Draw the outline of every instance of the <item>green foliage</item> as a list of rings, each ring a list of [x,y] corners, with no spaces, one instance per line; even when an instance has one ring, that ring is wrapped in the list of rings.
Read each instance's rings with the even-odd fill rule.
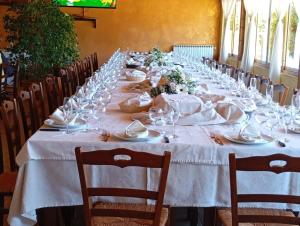
[[[11,46],[9,49],[12,53],[12,55],[17,56],[21,67],[21,76],[27,76],[25,78],[30,78],[35,79],[40,78],[47,73],[53,73],[57,68],[65,66],[78,58],[79,53],[76,34],[74,30],[73,20],[69,15],[62,13],[56,4],[51,3],[47,0],[33,0],[29,3],[25,4],[15,4],[10,7],[4,17],[4,26],[7,32],[7,40]]]
[[[272,51],[275,37],[277,27],[279,20],[279,14],[276,10],[275,12],[273,12],[271,16],[270,33],[270,39],[269,54],[270,52],[269,57],[273,56],[272,55]]]
[[[158,66],[165,66],[166,64],[165,60],[164,62],[164,57],[162,52],[161,52],[159,48],[153,48],[147,59],[145,61],[144,65],[146,66],[150,66],[152,62],[153,63],[157,63]]]
[[[290,18],[289,36],[288,43],[288,48],[290,56],[292,57],[294,56],[295,42],[296,35],[297,29],[299,18],[297,15],[297,13],[295,7],[291,7]]]
[[[190,94],[194,93],[197,85],[196,82],[195,82],[190,79],[185,77],[185,76],[180,70],[176,69],[171,71],[167,74],[162,76],[163,80],[164,82],[165,80],[165,84],[162,84],[157,87],[153,88],[150,93],[152,97],[154,97],[162,93],[175,94],[179,92],[186,92]]]

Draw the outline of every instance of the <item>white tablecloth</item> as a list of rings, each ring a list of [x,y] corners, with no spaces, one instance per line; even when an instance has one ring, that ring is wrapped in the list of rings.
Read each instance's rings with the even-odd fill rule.
[[[81,133],[66,135],[61,132],[49,132],[39,131],[31,137],[22,149],[17,157],[17,162],[20,167],[16,186],[9,214],[9,223],[14,226],[25,225],[33,225],[36,221],[36,209],[46,207],[81,205],[82,201],[79,181],[74,151],[74,147],[81,146],[88,150],[109,149],[120,147],[160,154],[167,150],[172,152],[172,156],[164,203],[173,206],[195,206],[199,207],[220,206],[230,206],[229,176],[228,165],[228,154],[232,152],[236,153],[238,157],[258,155],[268,155],[274,153],[282,153],[300,157],[300,144],[297,134],[291,134],[287,135],[290,141],[284,149],[275,142],[263,145],[237,145],[224,140],[225,145],[221,146],[213,142],[209,136],[211,131],[221,134],[230,131],[236,130],[236,126],[230,125],[216,125],[214,126],[176,126],[176,133],[180,137],[168,143],[161,141],[153,143],[123,142],[112,138],[107,142],[103,142],[95,132]],[[255,192],[260,191],[289,194],[300,194],[300,183],[299,176],[292,174],[275,175],[268,173],[258,173],[254,175],[243,175],[243,179],[239,185],[240,192]],[[91,183],[113,185],[130,186],[130,184],[150,189],[157,183],[157,171],[145,171],[129,170],[129,174],[136,174],[131,181],[128,174],[110,168],[97,171],[90,175]],[[118,102],[136,94],[121,93],[122,87],[129,82],[121,81],[113,97],[107,113],[104,117],[102,127],[114,132],[125,128],[131,121],[131,115],[119,111]],[[229,95],[228,91],[215,89],[211,85],[212,93]],[[159,127],[157,128],[172,132],[172,126]],[[270,206],[285,208],[290,206],[275,206]],[[300,206],[292,208],[300,210]],[[256,206],[267,206],[264,204]]]

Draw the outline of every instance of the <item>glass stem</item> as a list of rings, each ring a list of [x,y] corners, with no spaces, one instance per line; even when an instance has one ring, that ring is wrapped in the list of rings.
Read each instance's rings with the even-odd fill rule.
[[[175,122],[173,122],[173,138],[177,137],[176,136],[175,131]]]

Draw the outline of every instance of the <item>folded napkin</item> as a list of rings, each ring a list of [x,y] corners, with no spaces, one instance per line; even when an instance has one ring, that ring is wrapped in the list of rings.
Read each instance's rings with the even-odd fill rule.
[[[126,70],[125,72],[127,80],[132,81],[143,81],[146,77],[146,73],[142,71],[138,70]]]
[[[121,111],[128,113],[133,113],[145,111],[148,111],[152,104],[152,99],[149,94],[145,92],[141,95],[131,98],[126,99],[126,100],[119,103],[119,108],[120,106]]]
[[[212,103],[216,103],[220,101],[223,101],[225,98],[226,97],[222,95],[212,94],[199,94],[201,95],[196,95],[200,98],[201,98],[202,101],[205,102],[211,101]]]
[[[140,63],[136,61],[132,58],[131,57],[128,61],[127,59],[127,64],[130,65],[140,65]]]
[[[66,123],[64,119],[64,116],[63,111],[59,110],[61,109],[56,109],[49,117],[55,124],[60,125],[66,125]],[[73,114],[72,119],[71,121],[70,119],[69,125],[73,126],[74,125],[76,124],[76,121],[78,117],[78,114]]]
[[[152,88],[150,80],[144,80],[144,81],[137,83],[127,85],[129,86],[124,87],[124,91],[127,92],[133,92],[137,93],[150,92],[150,91]]]
[[[158,108],[159,108],[163,109],[167,111],[168,110],[172,107],[172,102],[174,105],[174,102],[178,102],[180,106],[180,112],[182,116],[185,116],[193,114],[200,111],[202,107],[203,103],[203,101],[199,98],[193,95],[185,94],[181,93],[177,94],[171,94],[171,95],[164,93],[161,94],[154,99],[154,105]]]
[[[217,102],[216,108],[215,108],[218,114],[228,122],[231,123],[237,123],[241,121],[246,117],[244,112],[243,111],[239,106],[232,102],[219,102],[218,104]]]
[[[147,127],[143,125],[140,121],[136,120],[135,121],[130,124],[130,125],[126,127],[125,132],[125,136],[129,137],[130,138],[143,138],[148,136],[148,131]]]
[[[239,134],[239,138],[245,141],[250,142],[255,142],[257,140],[261,139],[261,133],[259,127],[254,123],[248,123],[247,125],[240,130]]]
[[[247,112],[251,112],[257,109],[255,102],[251,99],[249,98],[246,98],[242,99],[236,99],[231,101],[241,108],[242,111]]]
[[[227,121],[219,115],[214,108],[212,102],[208,102],[204,104],[203,107],[200,112],[197,112],[193,114],[183,117],[178,120],[178,124],[187,126],[190,125],[204,125],[219,124],[224,123]]]

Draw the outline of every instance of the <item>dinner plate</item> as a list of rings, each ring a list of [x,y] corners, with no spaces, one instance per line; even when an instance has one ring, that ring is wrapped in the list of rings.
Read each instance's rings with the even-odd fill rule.
[[[138,120],[145,124],[151,124],[151,118],[150,120],[148,112],[140,112],[138,113],[133,113],[131,117],[132,120],[135,121],[133,120]]]
[[[288,129],[290,132],[300,134],[300,127],[295,127],[291,128],[288,128]]]
[[[263,134],[261,139],[260,139],[248,141],[240,138],[239,136],[225,135],[224,134],[224,138],[232,142],[240,144],[246,144],[251,145],[264,144],[272,142],[274,140],[271,137],[264,135]]]
[[[68,126],[60,124],[56,124],[52,119],[46,119],[44,122],[45,125],[49,127],[56,128],[64,129]],[[77,129],[82,127],[85,126],[86,123],[82,120],[76,120],[76,124],[70,125],[69,124],[69,129]]]
[[[126,136],[124,132],[117,132],[112,135],[115,137],[115,138],[127,141],[138,142],[144,142],[153,140],[158,138],[162,135],[157,131],[153,130],[148,130],[148,132],[149,132],[147,137],[143,137],[139,138],[137,137],[135,138]]]

